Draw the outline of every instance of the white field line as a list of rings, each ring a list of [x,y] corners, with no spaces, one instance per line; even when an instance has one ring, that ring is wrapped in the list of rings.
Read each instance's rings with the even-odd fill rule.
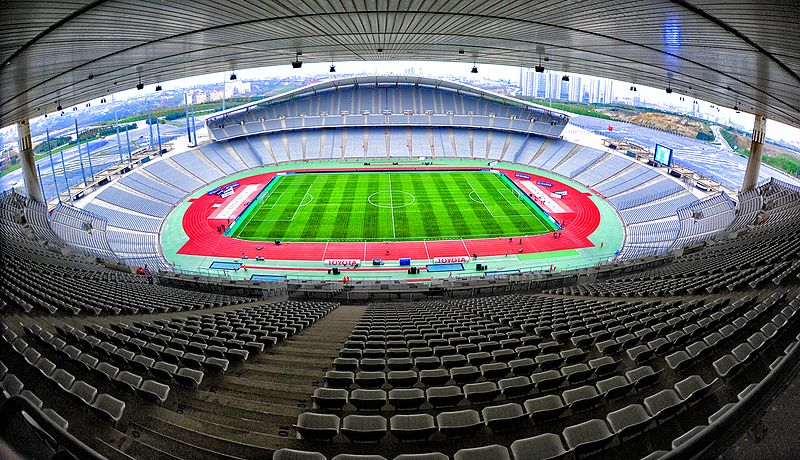
[[[388,174],[389,181],[390,203],[392,222],[393,238],[396,238],[395,219],[394,214],[394,210],[392,192],[391,178],[391,174]]]

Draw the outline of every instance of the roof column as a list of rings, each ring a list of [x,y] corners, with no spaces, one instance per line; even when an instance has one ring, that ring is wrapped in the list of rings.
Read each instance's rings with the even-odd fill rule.
[[[17,122],[18,139],[19,147],[19,157],[26,193],[28,197],[37,202],[44,203],[44,199],[39,181],[35,164],[30,127],[29,123],[29,119],[24,119]]]
[[[753,189],[757,186],[763,151],[763,145],[765,141],[765,132],[767,119],[765,116],[756,114],[752,134],[752,140],[750,149],[750,153],[742,186],[740,192],[743,193]]]

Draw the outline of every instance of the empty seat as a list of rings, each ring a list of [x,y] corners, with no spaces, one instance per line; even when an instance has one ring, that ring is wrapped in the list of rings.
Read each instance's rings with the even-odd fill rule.
[[[348,415],[342,421],[341,432],[350,439],[354,441],[377,441],[384,437],[387,433],[387,422],[384,417],[377,415]]]
[[[431,387],[426,390],[426,397],[429,403],[430,403],[436,407],[441,407],[454,406],[464,398],[461,388],[457,386],[445,386],[441,387]]]
[[[496,444],[474,448],[462,449],[456,452],[453,457],[453,460],[485,460],[489,459],[496,460],[511,460],[507,448]]]
[[[318,439],[329,440],[336,436],[339,432],[340,420],[338,416],[330,414],[319,414],[306,412],[299,415],[297,423],[294,428],[302,438],[311,439]]]
[[[355,406],[358,410],[378,410],[386,404],[387,400],[387,394],[384,390],[376,389],[357,389],[352,391],[349,398],[349,402]]]
[[[511,450],[514,460],[546,460],[561,459],[568,453],[564,447],[561,439],[558,435],[550,433],[545,433],[534,437],[516,440],[511,445]]]
[[[427,386],[433,386],[446,384],[450,379],[450,374],[447,370],[443,369],[428,369],[419,371],[419,378],[420,382]]]
[[[482,415],[486,425],[494,431],[501,431],[516,428],[528,418],[528,417],[521,405],[514,403],[508,403],[499,405],[485,407],[482,411]]]
[[[380,388],[386,381],[386,375],[381,371],[361,371],[355,374],[355,383],[359,386],[363,388]]]
[[[417,372],[410,370],[404,370],[402,371],[389,371],[387,375],[387,382],[394,387],[410,387],[414,385],[418,380],[418,376]]]
[[[348,390],[331,388],[320,387],[315,389],[312,398],[316,406],[320,408],[340,410],[348,401]]]
[[[145,380],[138,389],[139,395],[144,399],[159,405],[159,406],[166,402],[170,390],[170,386],[151,380]]]
[[[327,371],[324,376],[324,382],[327,387],[336,388],[347,388],[355,383],[355,377],[353,372],[345,371]]]
[[[683,407],[683,401],[673,389],[666,389],[644,399],[644,405],[649,413],[657,420],[662,421],[677,413]]]
[[[425,393],[422,389],[416,388],[410,388],[406,389],[396,389],[390,390],[388,395],[390,404],[399,410],[408,409],[416,409],[425,402]]]
[[[395,457],[394,460],[449,460],[448,456],[442,453],[438,452],[433,452],[431,453],[409,454],[402,454]]]
[[[66,394],[75,400],[88,406],[92,404],[97,395],[97,389],[94,387],[81,380],[76,380]]]
[[[114,380],[114,385],[123,390],[131,393],[135,393],[140,386],[143,380],[144,379],[140,376],[127,371],[123,371],[118,374]]]
[[[475,404],[480,403],[488,402],[493,400],[500,394],[500,390],[494,382],[485,381],[487,382],[473,383],[464,385],[463,390],[466,399]]]
[[[590,409],[596,406],[602,399],[602,397],[593,386],[586,385],[577,388],[566,390],[562,393],[563,400],[570,408],[573,412],[577,412]]]
[[[652,418],[647,412],[643,406],[639,404],[631,404],[621,409],[608,413],[607,420],[614,433],[623,438],[638,434],[646,429],[650,425]]]
[[[568,383],[571,384],[581,383],[590,379],[594,372],[587,364],[581,363],[571,365],[562,367],[561,372],[566,378]]]
[[[274,452],[272,459],[275,460],[327,460],[327,457],[321,453],[317,452],[302,451],[293,449],[283,448]]]
[[[413,414],[409,415],[394,415],[389,421],[390,430],[393,435],[399,439],[404,440],[425,440],[435,433],[436,429],[434,417],[428,414]]]
[[[118,424],[122,417],[126,406],[124,402],[109,395],[101,392],[96,398],[90,407],[95,414],[100,418],[111,423],[115,426]]]
[[[204,376],[203,372],[198,370],[187,368],[181,368],[174,376],[175,380],[180,384],[187,387],[192,388],[197,388],[202,382]]]
[[[498,385],[504,395],[508,398],[513,398],[529,394],[534,387],[534,385],[528,377],[524,376],[519,376],[510,378],[503,379],[498,382]]]
[[[473,366],[464,366],[460,367],[455,367],[450,370],[450,376],[457,384],[461,385],[472,382],[476,381],[481,375],[480,371],[477,367]]]
[[[545,392],[559,387],[565,381],[566,377],[556,370],[547,371],[535,373],[530,376],[532,381],[540,392]]]
[[[151,369],[151,372],[156,378],[167,381],[170,381],[179,370],[178,366],[173,364],[162,361],[157,361]]]
[[[525,400],[524,406],[527,412],[531,417],[534,422],[539,422],[554,419],[559,417],[565,412],[567,408],[560,397],[555,395],[544,396]]]
[[[628,381],[625,377],[617,375],[597,382],[596,386],[599,392],[607,399],[611,400],[623,397],[629,393],[633,387],[634,384]]]
[[[460,410],[462,411],[444,412],[439,413],[436,418],[440,433],[448,437],[466,436],[471,435],[483,425],[479,413],[474,410]]]
[[[688,404],[693,403],[702,398],[707,393],[717,380],[716,379],[710,383],[706,383],[700,375],[692,375],[678,382],[674,386],[675,390],[682,399]]]
[[[684,350],[679,350],[665,357],[667,363],[670,368],[676,371],[680,371],[692,365],[694,361],[692,357]]]
[[[585,422],[567,427],[563,431],[563,435],[568,447],[576,453],[576,455],[581,455],[603,449],[613,440],[613,435],[604,421],[599,419],[592,419]]]
[[[629,382],[634,384],[634,387],[638,389],[647,387],[655,384],[660,376],[662,371],[655,372],[650,366],[642,366],[629,371],[625,375]]]
[[[723,378],[730,378],[736,375],[741,368],[741,363],[731,354],[727,354],[713,362],[713,367],[718,375]]]

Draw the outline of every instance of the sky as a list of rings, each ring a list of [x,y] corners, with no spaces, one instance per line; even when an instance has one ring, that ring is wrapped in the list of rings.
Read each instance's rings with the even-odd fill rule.
[[[473,64],[469,62],[393,61],[353,61],[336,63],[337,74],[329,73],[329,63],[305,63],[300,70],[287,65],[238,70],[234,70],[240,80],[295,77],[335,76],[354,73],[407,75],[413,68],[414,75],[441,78],[457,78],[463,81],[478,83],[485,80],[506,80],[514,84],[519,84],[520,68],[516,67],[485,64],[478,64],[479,74],[470,73]],[[681,102],[679,93],[666,94],[663,88],[658,89],[636,84],[639,98],[645,102],[660,104],[673,104],[690,111],[694,98],[687,96]],[[185,88],[212,83],[226,82],[231,72],[221,72],[160,83],[165,90]],[[797,142],[800,138],[800,129],[789,126],[772,120],[768,120],[766,132],[769,139]],[[739,114],[728,108],[720,107],[721,120],[730,120],[749,129],[753,125],[754,115],[743,112]],[[140,91],[134,88],[116,93],[110,97],[117,101],[124,100],[129,98],[145,96],[154,92],[156,84],[150,84]],[[614,97],[631,97],[630,89],[631,83],[614,81]],[[711,104],[704,101],[698,101],[704,112],[712,112]],[[16,128],[12,126],[0,129],[0,134],[6,135]],[[99,99],[78,103],[78,110],[82,109],[86,102],[96,105]],[[71,110],[70,106],[64,110]]]

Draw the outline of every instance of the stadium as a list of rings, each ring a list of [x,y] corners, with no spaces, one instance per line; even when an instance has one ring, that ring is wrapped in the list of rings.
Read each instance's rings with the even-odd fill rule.
[[[0,433],[7,458],[178,458],[368,459],[789,458],[797,451],[793,414],[800,338],[800,181],[760,163],[767,117],[797,127],[797,69],[790,50],[796,43],[777,33],[755,3],[738,5],[754,22],[749,25],[712,5],[654,2],[638,19],[671,18],[660,30],[605,31],[568,5],[553,17],[520,2],[500,2],[495,12],[457,2],[409,13],[400,5],[348,5],[318,13],[331,5],[252,5],[234,0],[235,11],[212,5],[153,4],[161,31],[142,25],[122,1],[82,5],[33,3],[12,8],[4,38],[0,122],[17,124],[24,188],[0,194],[2,331]],[[150,146],[94,179],[88,140],[85,145],[92,182],[76,192],[65,176],[66,192],[48,201],[33,151],[31,124],[56,96],[58,109],[108,94],[120,82],[130,86],[236,68],[329,61],[420,58],[432,61],[465,60],[477,74],[478,63],[553,66],[684,91],[725,107],[748,107],[755,115],[751,149],[742,171],[722,168],[709,156],[678,164],[683,142],[644,128],[623,127],[656,146],[644,155],[592,138],[572,113],[449,79],[384,73],[330,78],[212,113],[202,121],[207,137],[199,142],[186,108],[186,145],[170,150]],[[98,38],[130,37],[138,44],[108,45],[75,54],[87,25]],[[698,47],[706,36],[718,39],[722,64],[717,65]],[[255,32],[268,34],[269,56],[248,49]],[[797,6],[784,4],[781,30],[797,26]],[[616,27],[634,20],[629,12],[598,12]],[[514,35],[535,32],[547,43],[520,47]],[[708,188],[707,164],[718,186]],[[64,55],[47,67],[43,56]],[[113,16],[120,30],[102,25]],[[401,27],[405,13],[417,20]]]

